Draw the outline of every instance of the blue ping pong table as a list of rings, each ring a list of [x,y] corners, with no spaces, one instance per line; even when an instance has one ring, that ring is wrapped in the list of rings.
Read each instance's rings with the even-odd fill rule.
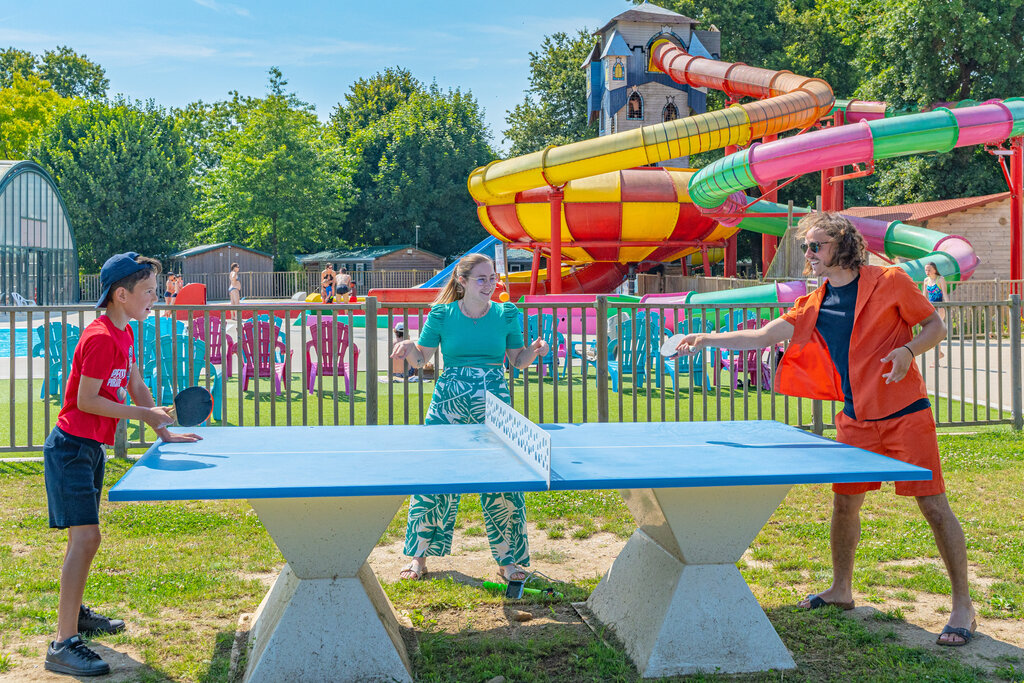
[[[411,671],[394,612],[366,560],[408,494],[601,489],[619,488],[639,526],[587,602],[592,613],[619,637],[643,677],[655,677],[707,671],[740,672],[795,668],[795,664],[736,567],[736,562],[794,484],[863,481],[928,480],[931,472],[770,421],[700,423],[604,423],[531,425],[533,436],[503,434],[489,425],[205,428],[198,444],[155,444],[109,492],[110,501],[248,499],[288,562],[258,609],[251,631],[246,681],[317,680],[411,680]],[[548,463],[531,451],[530,438],[548,439]]]

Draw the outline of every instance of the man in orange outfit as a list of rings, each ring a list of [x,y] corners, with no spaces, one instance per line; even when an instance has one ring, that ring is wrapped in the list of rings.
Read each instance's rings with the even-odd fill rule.
[[[945,326],[933,307],[901,269],[867,266],[867,251],[862,237],[848,220],[836,214],[812,213],[800,221],[800,245],[807,261],[805,272],[827,280],[821,287],[799,299],[783,316],[756,330],[687,335],[677,347],[681,353],[694,353],[706,347],[742,350],[768,347],[792,339],[775,376],[775,388],[781,393],[825,400],[844,400],[844,408],[835,418],[839,441],[932,470],[932,481],[895,483],[897,495],[914,496],[933,533],[952,585],[952,610],[947,624],[938,638],[937,645],[958,646],[969,644],[976,628],[974,609],[969,595],[965,537],[945,495],[934,422],[924,380],[913,358],[939,344],[945,336]],[[856,547],[860,538],[860,510],[867,491],[880,489],[880,482],[833,484],[834,502],[830,537],[834,580],[827,590],[809,596],[797,605],[808,610],[830,605],[853,610],[852,579]],[[920,332],[914,337],[912,328],[920,324]]]

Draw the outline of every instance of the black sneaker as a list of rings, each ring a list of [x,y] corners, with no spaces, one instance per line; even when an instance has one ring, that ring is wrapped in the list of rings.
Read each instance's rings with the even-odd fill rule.
[[[80,634],[115,634],[125,629],[125,622],[120,619],[111,619],[95,612],[83,604],[80,608],[78,620],[78,629]]]
[[[89,676],[104,675],[110,673],[110,667],[94,652],[85,645],[80,636],[76,635],[62,642],[51,642],[46,655],[44,666],[46,670],[78,676]]]

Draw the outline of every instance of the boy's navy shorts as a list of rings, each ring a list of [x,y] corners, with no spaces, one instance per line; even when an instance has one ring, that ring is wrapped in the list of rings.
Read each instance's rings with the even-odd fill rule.
[[[55,427],[47,438],[44,447],[44,477],[47,494],[50,527],[63,529],[73,526],[99,524],[99,509],[105,468],[106,456],[104,447],[97,441],[71,435]]]

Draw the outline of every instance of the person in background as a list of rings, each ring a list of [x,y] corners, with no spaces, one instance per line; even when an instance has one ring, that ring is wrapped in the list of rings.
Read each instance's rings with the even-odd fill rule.
[[[493,263],[485,254],[471,254],[460,259],[446,285],[435,300],[418,340],[403,340],[394,345],[391,358],[406,361],[418,370],[440,348],[445,367],[437,381],[425,419],[425,425],[484,423],[485,417],[485,396],[489,391],[507,403],[512,403],[503,368],[505,357],[517,368],[525,368],[549,351],[548,344],[542,339],[534,340],[528,347],[524,345],[520,313],[514,304],[491,302],[497,281]],[[427,574],[427,557],[449,555],[460,496],[452,494],[413,495],[410,500],[404,553],[413,559],[400,574],[401,579],[418,580]],[[491,552],[503,581],[525,581],[529,558],[524,495],[517,493],[481,493],[481,503]]]
[[[335,282],[336,280],[333,264],[328,264],[321,274],[321,300],[325,303],[333,303]]]
[[[352,279],[351,275],[347,271],[346,267],[342,265],[339,272],[336,277],[336,296],[346,295],[350,290]]]
[[[805,272],[827,280],[821,287],[797,300],[783,315],[758,329],[686,335],[676,348],[684,354],[711,347],[739,350],[766,348],[791,339],[774,378],[776,392],[822,400],[843,400],[843,409],[835,415],[838,441],[928,469],[933,473],[930,481],[895,482],[896,495],[913,497],[931,529],[952,586],[952,606],[947,623],[936,641],[940,646],[961,646],[969,644],[977,627],[969,587],[965,535],[946,497],[934,420],[923,376],[913,359],[940,343],[947,333],[943,321],[907,274],[900,269],[868,265],[864,238],[841,214],[811,213],[800,220],[798,238],[806,259]],[[855,554],[861,535],[860,512],[867,492],[881,488],[878,482],[833,484],[834,497],[830,535],[833,572],[832,586],[797,603],[803,610],[832,606],[847,610],[854,608],[852,588]]]
[[[948,290],[946,282],[943,276],[939,274],[937,267],[934,263],[930,262],[925,265],[926,276],[923,282],[927,299],[934,304],[945,300],[945,296]],[[945,308],[936,308],[936,311],[944,323],[945,313]],[[945,355],[940,348],[938,352],[940,361]]]

